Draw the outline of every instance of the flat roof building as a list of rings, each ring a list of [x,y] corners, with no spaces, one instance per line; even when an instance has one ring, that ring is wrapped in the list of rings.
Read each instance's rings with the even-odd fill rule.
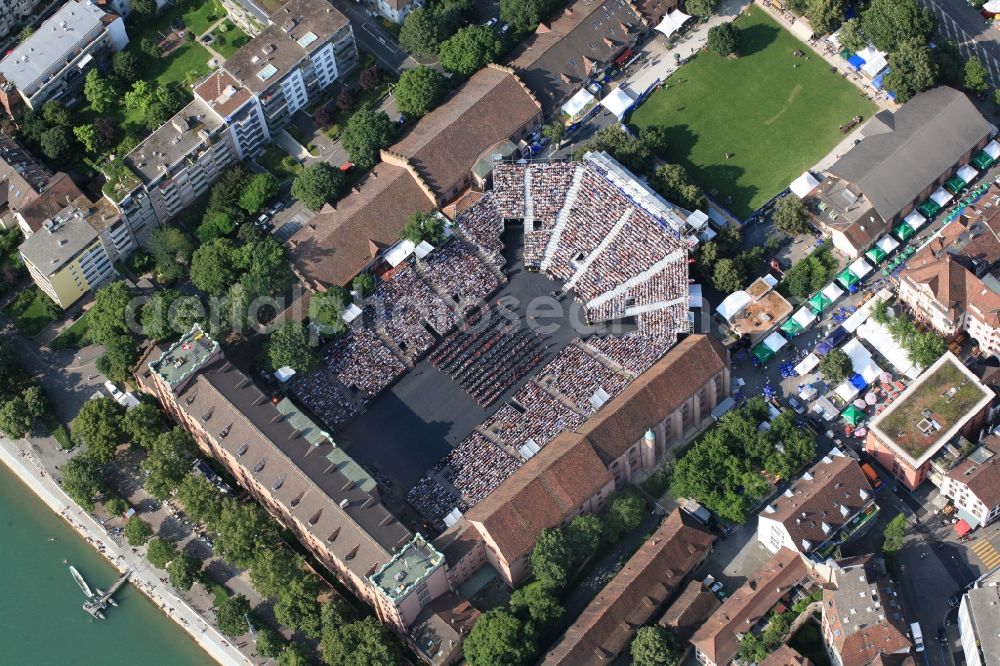
[[[958,624],[965,661],[968,666],[996,666],[1000,665],[1000,605],[1000,585],[994,580],[986,580],[966,592],[962,597],[959,608]]]

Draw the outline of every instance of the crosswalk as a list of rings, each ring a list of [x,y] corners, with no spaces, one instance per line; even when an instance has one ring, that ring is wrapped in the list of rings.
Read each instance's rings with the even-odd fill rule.
[[[991,570],[1000,564],[1000,554],[990,541],[984,539],[972,545],[971,549],[974,554],[980,559],[987,570]]]
[[[941,36],[948,40],[956,42],[962,57],[967,58],[976,55],[987,68],[993,84],[1000,85],[1000,63],[988,53],[987,48],[954,20],[948,13],[945,7],[932,0],[922,0],[924,4],[933,10],[938,19],[938,29]],[[984,40],[989,40],[988,35]]]

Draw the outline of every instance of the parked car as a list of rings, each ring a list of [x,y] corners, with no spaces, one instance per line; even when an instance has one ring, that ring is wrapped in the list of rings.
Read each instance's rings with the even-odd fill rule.
[[[789,397],[787,400],[788,405],[798,414],[804,414],[806,410],[804,406],[794,397]]]
[[[725,594],[722,591],[723,587],[723,583],[721,581],[717,581],[709,587],[710,590],[717,595],[722,596]]]
[[[488,27],[492,28],[496,24],[498,20],[497,17],[491,17],[485,24],[486,27]]]
[[[501,34],[506,34],[511,26],[507,23],[505,23],[501,26],[500,31]]]

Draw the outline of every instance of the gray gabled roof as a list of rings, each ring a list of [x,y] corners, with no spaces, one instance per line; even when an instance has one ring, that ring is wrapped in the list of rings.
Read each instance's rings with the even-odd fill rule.
[[[890,220],[921,193],[926,187],[952,168],[970,149],[995,129],[976,109],[965,94],[948,87],[939,87],[919,94],[890,116],[888,111],[881,112],[866,126],[865,138],[832,166],[828,172],[858,186],[884,220]]]

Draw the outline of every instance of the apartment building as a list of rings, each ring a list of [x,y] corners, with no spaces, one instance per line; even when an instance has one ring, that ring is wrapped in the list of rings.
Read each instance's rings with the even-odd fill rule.
[[[71,305],[87,292],[99,286],[116,275],[112,262],[128,256],[136,247],[136,240],[129,226],[111,203],[104,199],[93,202],[82,196],[42,223],[40,230],[26,238],[19,249],[21,257],[33,280],[55,303],[64,308]]]
[[[230,19],[249,35],[256,36],[269,25],[269,17],[271,13],[281,8],[281,0],[220,0]]]
[[[1000,451],[1000,438],[994,433],[983,440],[983,444],[944,476],[940,488],[941,493],[954,503],[960,523],[955,526],[967,531],[987,525],[1000,517],[1000,467],[997,463],[996,452]]]
[[[304,107],[324,89],[357,67],[359,60],[352,27],[347,18],[325,0],[292,0],[269,16],[270,23],[244,47],[225,62],[224,68],[257,99],[262,108],[268,129],[272,133],[286,126],[295,112]]]
[[[5,10],[0,16],[0,41],[6,40],[9,37],[11,37],[25,25],[30,22],[35,9],[43,4],[41,0],[8,0],[5,6]]]
[[[0,60],[0,103],[11,116],[18,117],[25,107],[35,109],[51,99],[68,102],[81,93],[86,72],[95,67],[106,67],[112,54],[125,48],[129,41],[123,20],[119,15],[107,13],[90,0],[69,0],[27,39]]]
[[[386,19],[396,24],[401,25],[404,21],[407,15],[416,8],[425,6],[424,0],[373,0],[372,5],[377,13]]]
[[[993,575],[990,579],[980,582],[962,596],[958,616],[958,626],[960,633],[962,649],[965,662],[968,666],[996,666],[1000,665],[1000,604],[1000,586]]]
[[[8,227],[19,220],[16,215],[52,189],[62,178],[69,180],[65,173],[54,173],[20,145],[14,138],[0,133],[0,217]]]

